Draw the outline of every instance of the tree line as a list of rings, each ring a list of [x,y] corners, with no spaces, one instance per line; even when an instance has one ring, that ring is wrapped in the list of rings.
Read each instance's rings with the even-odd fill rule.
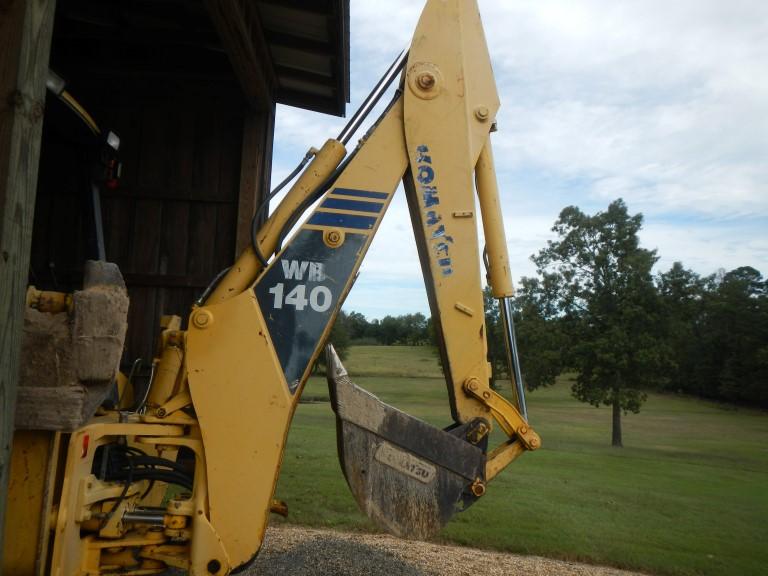
[[[373,319],[369,321],[362,313],[353,311],[349,313],[341,311],[336,321],[334,328],[343,333],[343,339],[346,345],[352,344],[361,345],[425,345],[433,343],[432,328],[432,322],[422,313],[407,314],[396,316],[388,315],[381,319]]]
[[[557,237],[532,258],[537,267],[537,277],[523,278],[515,300],[519,342],[526,386],[531,389],[552,384],[557,376],[567,370],[576,374],[571,393],[578,399],[591,404],[611,406],[613,415],[612,444],[622,446],[621,414],[639,411],[649,389],[673,392],[764,408],[768,407],[768,283],[755,268],[744,266],[703,277],[676,261],[668,271],[653,274],[652,269],[658,258],[656,251],[641,248],[638,236],[643,220],[642,214],[630,215],[624,202],[618,199],[605,210],[589,216],[573,205],[564,209],[553,227]]]
[[[612,408],[612,444],[622,446],[621,415],[638,412],[649,390],[689,394],[709,399],[768,408],[768,284],[759,271],[748,265],[702,277],[676,261],[669,270],[653,274],[658,252],[641,247],[638,235],[643,223],[642,213],[631,215],[622,199],[612,202],[607,209],[589,216],[573,205],[562,210],[552,229],[557,237],[531,258],[537,266],[537,276],[521,279],[514,301],[516,326],[525,387],[529,389],[551,385],[564,371],[576,375],[571,392],[578,400],[598,406],[606,405]],[[368,321],[360,312],[341,313],[330,337],[336,347],[346,350],[350,343],[423,345],[435,343],[431,320],[419,313]],[[497,302],[486,291],[485,298],[489,354],[495,378],[508,378],[502,328]]]

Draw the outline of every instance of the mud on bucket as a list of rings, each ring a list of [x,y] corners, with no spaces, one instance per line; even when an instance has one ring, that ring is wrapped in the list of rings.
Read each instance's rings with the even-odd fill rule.
[[[441,430],[384,403],[352,382],[331,345],[326,347],[328,381],[332,406],[337,418],[337,441],[340,463],[348,484],[360,508],[378,525],[389,532],[401,537],[425,539],[434,535],[458,512],[464,510],[481,496],[484,488],[487,438],[475,446],[468,441],[475,427],[488,423],[479,418],[448,430]]]

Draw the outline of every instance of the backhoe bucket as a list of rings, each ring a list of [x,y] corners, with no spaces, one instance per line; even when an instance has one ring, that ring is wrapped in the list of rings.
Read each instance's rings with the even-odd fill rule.
[[[356,385],[350,380],[333,347],[329,345],[326,350],[328,380],[332,405],[337,417],[337,436],[340,461],[348,484],[360,508],[381,527],[400,537],[426,539],[438,532],[456,512],[466,509],[484,492],[485,446],[487,439],[476,430],[488,425],[481,418],[447,431],[441,430],[390,406]],[[483,438],[474,446],[466,438]]]

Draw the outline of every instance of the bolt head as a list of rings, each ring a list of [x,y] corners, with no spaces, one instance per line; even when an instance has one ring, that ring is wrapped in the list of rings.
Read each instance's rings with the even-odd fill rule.
[[[339,230],[334,229],[330,230],[326,230],[323,234],[323,242],[328,246],[332,248],[336,248],[340,246],[344,243],[345,237],[344,233]]]
[[[428,72],[422,72],[417,78],[417,83],[419,87],[424,90],[430,90],[435,87],[436,80],[435,76]]]
[[[485,121],[489,119],[490,113],[489,109],[485,106],[478,106],[474,112],[477,119],[481,121]]]
[[[484,391],[482,394],[483,398],[487,400],[488,399],[490,399],[491,395],[491,393],[487,391]]]
[[[207,310],[198,310],[193,316],[192,321],[193,325],[198,328],[203,329],[212,324],[213,317],[211,313]]]
[[[471,489],[472,493],[477,497],[483,496],[486,490],[485,484],[481,480],[477,480],[472,484]]]

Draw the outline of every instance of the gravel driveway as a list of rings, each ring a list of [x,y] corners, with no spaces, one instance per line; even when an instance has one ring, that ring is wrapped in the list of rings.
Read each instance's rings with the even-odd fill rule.
[[[250,576],[276,575],[289,576],[498,576],[644,576],[639,573],[546,558],[484,551],[468,548],[402,540],[390,536],[339,532],[291,526],[275,526],[268,529],[264,545],[255,564],[242,574]]]

